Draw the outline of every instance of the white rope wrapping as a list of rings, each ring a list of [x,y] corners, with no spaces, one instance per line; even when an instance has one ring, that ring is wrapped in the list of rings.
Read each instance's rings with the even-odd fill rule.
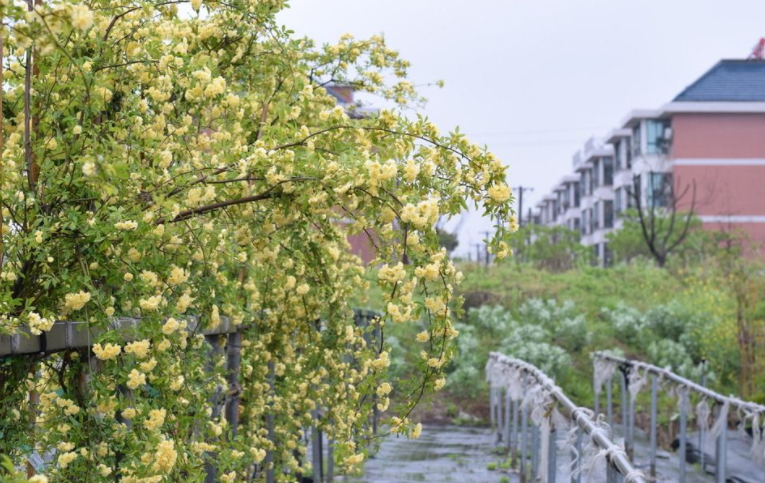
[[[727,399],[721,408],[716,421],[710,431],[710,434],[715,438],[717,438],[727,426],[728,415],[730,403]]]
[[[593,362],[594,368],[594,390],[596,399],[599,396],[606,381],[610,380],[613,376],[617,368],[617,364],[609,360],[602,358],[595,358]]]
[[[753,441],[751,449],[751,455],[755,462],[762,465],[765,461],[765,439],[763,433],[765,429],[760,424],[760,412],[754,412],[752,419],[752,431]]]
[[[711,410],[707,401],[707,397],[703,397],[701,401],[697,404],[696,409],[696,413],[697,425],[700,431],[704,432],[708,432],[710,428],[710,422]]]
[[[636,399],[637,395],[647,382],[648,380],[648,372],[646,368],[641,376],[640,372],[639,367],[635,367],[633,371],[630,372],[628,382],[628,390],[630,394],[632,403],[634,403]]]
[[[686,385],[676,386],[676,393],[678,401],[678,411],[687,413],[690,409],[689,398],[689,389]]]

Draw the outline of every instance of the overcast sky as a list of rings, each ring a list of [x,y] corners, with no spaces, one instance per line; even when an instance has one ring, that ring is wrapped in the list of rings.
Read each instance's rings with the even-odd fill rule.
[[[722,58],[745,58],[765,31],[765,0],[471,0],[290,0],[291,8],[280,14],[280,21],[301,36],[306,35],[320,42],[334,42],[347,31],[359,38],[383,33],[389,45],[412,62],[411,79],[415,85],[445,79],[445,89],[427,88],[423,92],[430,101],[422,111],[444,130],[459,126],[473,141],[486,145],[509,166],[508,183],[535,188],[524,197],[524,212],[571,171],[571,156],[590,136],[602,136],[634,108],[657,108],[671,99]],[[479,232],[490,224],[473,213],[462,226],[460,253],[482,238]]]

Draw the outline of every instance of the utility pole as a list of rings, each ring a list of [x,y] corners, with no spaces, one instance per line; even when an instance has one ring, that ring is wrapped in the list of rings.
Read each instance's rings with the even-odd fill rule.
[[[518,208],[517,212],[519,217],[518,222],[519,226],[523,226],[523,198],[524,192],[533,192],[535,188],[529,187],[525,187],[521,185],[513,188],[518,194]]]

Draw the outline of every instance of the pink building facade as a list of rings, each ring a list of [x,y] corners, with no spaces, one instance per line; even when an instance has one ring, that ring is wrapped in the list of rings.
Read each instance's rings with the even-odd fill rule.
[[[677,194],[690,189],[679,205],[681,210],[689,210],[693,201],[694,212],[706,229],[742,232],[746,235],[751,253],[765,256],[765,60],[723,60],[682,92],[671,102],[657,109],[631,111],[617,127],[601,140],[591,139],[582,151],[575,154],[573,170],[582,175],[583,208],[568,205],[547,206],[552,203],[548,197],[537,205],[541,213],[557,210],[556,220],[570,220],[579,215],[583,243],[593,247],[594,254],[606,265],[612,257],[605,234],[620,227],[619,213],[631,206],[635,177],[640,178],[640,198],[644,207],[666,208],[668,203],[667,188],[670,182]]]

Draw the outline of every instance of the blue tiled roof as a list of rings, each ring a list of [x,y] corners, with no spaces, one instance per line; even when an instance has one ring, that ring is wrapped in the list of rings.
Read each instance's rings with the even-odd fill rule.
[[[673,101],[677,102],[748,102],[765,101],[765,60],[722,60],[696,81],[679,94]]]

